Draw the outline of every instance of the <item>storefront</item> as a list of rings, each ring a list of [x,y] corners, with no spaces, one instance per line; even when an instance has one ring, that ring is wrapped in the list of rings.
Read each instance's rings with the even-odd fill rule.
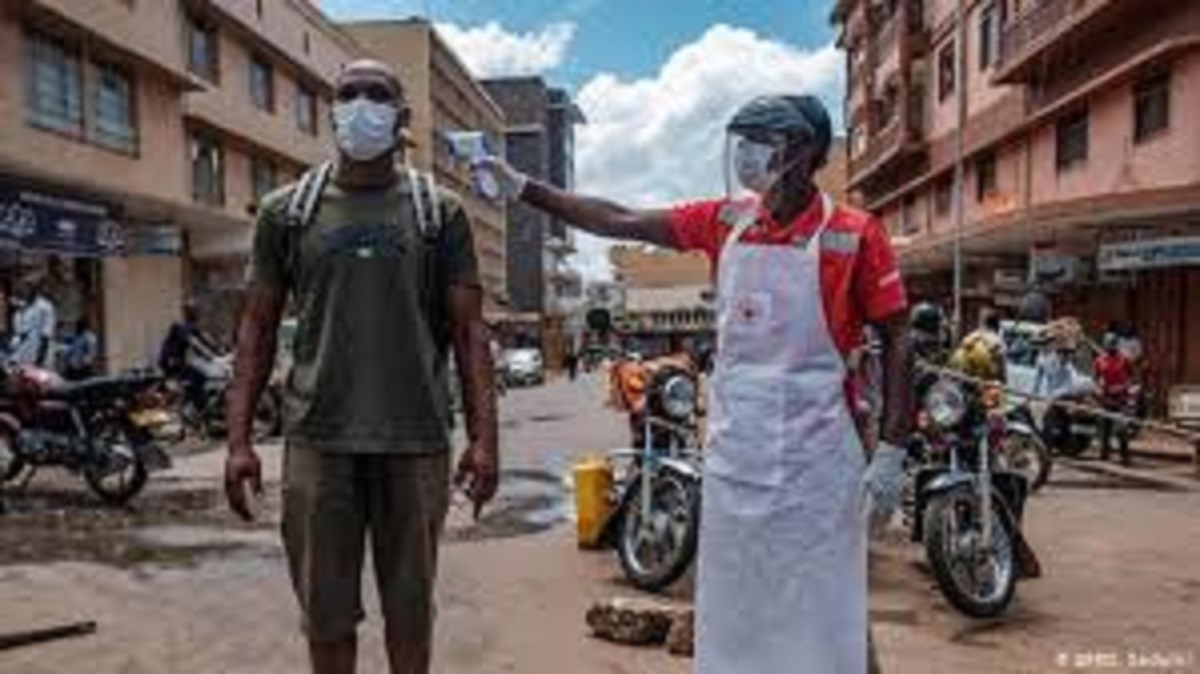
[[[40,280],[55,308],[58,321],[57,338],[60,343],[86,322],[101,340],[102,367],[111,371],[151,365],[165,329],[178,313],[181,300],[181,239],[178,228],[169,224],[138,221],[117,201],[28,180],[0,176],[0,299],[5,310],[0,311],[0,326],[6,338],[10,335],[14,292],[19,281],[31,277]]]

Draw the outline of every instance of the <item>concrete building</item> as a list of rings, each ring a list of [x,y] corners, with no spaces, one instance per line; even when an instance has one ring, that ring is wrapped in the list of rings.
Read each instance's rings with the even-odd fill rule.
[[[236,0],[129,2],[78,2],[63,0],[8,0],[0,6],[0,247],[3,251],[2,290],[8,297],[15,277],[31,271],[48,278],[63,328],[86,316],[101,335],[105,364],[112,370],[151,363],[167,327],[192,291],[211,294],[239,280],[252,233],[247,205],[259,194],[326,154],[330,145],[326,119],[332,74],[355,47],[305,1],[248,2]]]
[[[356,22],[342,25],[358,44],[397,69],[404,83],[412,113],[411,129],[417,146],[411,153],[414,165],[423,170],[432,170],[440,183],[459,193],[471,219],[481,275],[486,290],[485,309],[490,320],[499,321],[509,314],[507,285],[506,216],[504,204],[480,197],[472,186],[470,172],[466,167],[457,164],[443,151],[437,135],[439,131],[471,130],[484,132],[493,148],[504,148],[505,121],[503,113],[427,20],[413,18],[405,20]]]
[[[515,327],[523,337],[543,347],[549,367],[557,368],[565,349],[576,342],[574,329],[582,301],[582,280],[580,274],[569,266],[567,258],[574,250],[574,234],[565,224],[538,210],[523,204],[510,205],[508,216],[508,284],[510,307],[521,320]],[[583,114],[564,91],[550,87],[539,77],[516,77],[483,80],[483,86],[504,112],[507,124],[505,148],[506,158],[518,169],[538,179],[568,190],[574,188],[574,125],[585,122]]]
[[[984,303],[1010,307],[1034,280],[1052,290],[1056,314],[1078,314],[1095,334],[1112,321],[1129,321],[1144,339],[1154,387],[1160,394],[1181,383],[1200,381],[1200,315],[1185,298],[1200,291],[1200,117],[1194,112],[1200,104],[1200,3],[1171,0],[925,0],[841,0],[834,13],[848,57],[846,116],[850,129],[850,186],[885,220],[898,242],[910,284],[918,295],[943,299],[951,295],[954,239],[962,234],[966,320]],[[958,130],[962,129],[963,184],[955,191]],[[957,228],[956,196],[962,199],[961,233]]]

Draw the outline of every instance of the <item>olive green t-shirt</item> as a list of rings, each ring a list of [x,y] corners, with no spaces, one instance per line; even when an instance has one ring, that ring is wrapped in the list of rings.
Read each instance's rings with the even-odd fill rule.
[[[451,418],[447,374],[447,346],[430,324],[424,297],[429,294],[444,306],[448,285],[478,286],[479,280],[469,221],[459,200],[449,191],[439,188],[441,227],[432,255],[420,230],[407,178],[400,177],[397,185],[386,189],[348,192],[329,182],[313,219],[296,239],[292,254],[285,214],[294,185],[275,191],[263,200],[256,226],[249,283],[288,292],[297,315],[292,371],[288,374],[284,406],[286,436],[290,442],[322,451],[364,453],[428,453],[448,450]],[[436,284],[423,277],[426,261],[434,261]],[[427,215],[431,215],[427,189],[420,190]]]

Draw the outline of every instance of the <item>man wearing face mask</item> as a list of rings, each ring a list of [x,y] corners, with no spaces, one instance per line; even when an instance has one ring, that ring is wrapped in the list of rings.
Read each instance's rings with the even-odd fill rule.
[[[866,543],[868,523],[884,522],[898,499],[899,469],[912,415],[911,365],[906,344],[906,296],[887,235],[875,217],[835,203],[815,186],[814,175],[825,163],[831,142],[831,122],[822,104],[812,96],[760,97],[741,108],[727,125],[728,172],[744,189],[743,193],[663,210],[637,210],[599,199],[568,194],[522,175],[495,157],[480,163],[493,171],[508,194],[594,234],[707,253],[714,269],[718,291],[718,344],[711,386],[697,588],[698,633],[696,671],[700,674],[862,674],[868,670]],[[864,473],[865,456],[847,397],[846,357],[861,342],[865,324],[876,325],[882,341],[885,387],[883,442]]]
[[[355,670],[357,625],[363,617],[360,588],[366,538],[370,538],[392,674],[422,674],[429,671],[438,540],[450,499],[450,413],[447,353],[452,347],[464,396],[470,445],[459,462],[457,478],[478,509],[495,494],[498,476],[497,428],[492,365],[469,223],[458,198],[408,166],[396,170],[410,113],[398,78],[387,66],[371,60],[348,64],[337,79],[333,117],[339,157],[264,198],[257,223],[245,312],[239,328],[234,382],[229,395],[229,451],[226,468],[226,494],[231,507],[246,520],[252,518],[247,490],[262,493],[261,468],[251,441],[252,414],[275,361],[277,328],[289,297],[299,316],[286,392],[282,530],[291,575],[301,609],[314,673],[350,674]]]

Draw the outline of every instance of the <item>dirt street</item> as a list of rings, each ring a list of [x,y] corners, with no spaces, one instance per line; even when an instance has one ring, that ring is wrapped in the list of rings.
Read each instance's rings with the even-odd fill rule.
[[[253,672],[304,672],[304,654],[277,536],[279,447],[263,448],[270,486],[256,525],[242,526],[225,513],[218,491],[222,454],[216,451],[181,457],[169,473],[155,476],[150,490],[127,512],[101,510],[72,479],[40,475],[27,494],[11,496],[9,513],[0,517],[0,633],[83,620],[98,622],[96,635],[0,653],[0,673],[38,674],[83,671],[94,674]],[[1047,577],[1021,585],[1009,616],[994,622],[974,622],[957,615],[932,588],[918,549],[897,539],[877,547],[872,558],[872,615],[886,673],[1111,671],[1200,672],[1200,528],[1193,519],[1200,510],[1200,489],[1167,490],[1145,483],[1061,467],[1048,488],[1028,505],[1028,536],[1041,557]],[[602,408],[602,383],[595,378],[511,393],[503,402],[504,494],[481,523],[473,525],[464,507],[453,511],[443,555],[436,671],[447,673],[683,673],[690,665],[656,650],[626,649],[589,639],[582,617],[591,600],[629,594],[609,553],[582,553],[574,547],[568,474],[574,459],[622,444],[623,420]],[[372,587],[368,587],[361,672],[385,672]],[[1143,666],[1126,666],[1133,653],[1145,655]]]

